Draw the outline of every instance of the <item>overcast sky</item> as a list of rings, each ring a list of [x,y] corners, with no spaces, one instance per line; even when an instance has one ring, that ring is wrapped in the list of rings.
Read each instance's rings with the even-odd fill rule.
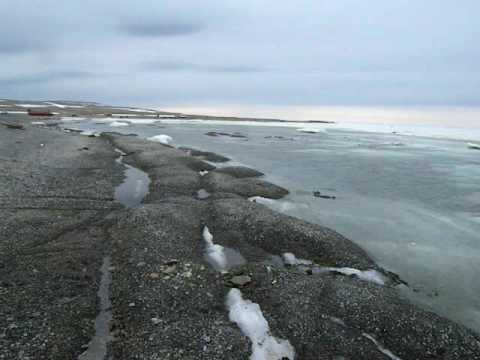
[[[480,105],[480,0],[305,0],[286,1],[272,0],[136,0],[0,0],[0,97],[26,99],[66,99],[95,100],[107,103],[166,106],[279,105],[309,106],[328,105]]]

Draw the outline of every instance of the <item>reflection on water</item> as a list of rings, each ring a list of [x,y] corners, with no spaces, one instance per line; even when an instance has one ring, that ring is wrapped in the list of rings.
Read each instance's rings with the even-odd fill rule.
[[[124,172],[125,177],[122,183],[115,188],[114,199],[126,207],[131,208],[138,206],[143,201],[144,197],[148,194],[150,181],[148,174],[130,165],[123,163],[123,156],[126,155],[117,149],[116,151],[121,154],[117,159],[117,163],[123,164],[126,168]]]

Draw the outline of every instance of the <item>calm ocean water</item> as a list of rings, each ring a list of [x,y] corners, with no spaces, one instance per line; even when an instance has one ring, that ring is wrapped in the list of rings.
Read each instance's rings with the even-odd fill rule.
[[[466,140],[448,139],[452,137],[480,139],[475,129],[458,134],[454,132],[438,133],[441,127],[395,126],[387,125],[315,127],[316,133],[301,133],[293,126],[269,124],[263,127],[257,124],[233,125],[222,122],[210,123],[200,122],[175,123],[171,121],[148,124],[132,124],[117,127],[86,120],[68,126],[85,130],[135,133],[145,137],[162,134],[172,136],[174,145],[183,145],[216,152],[229,156],[232,160],[231,164],[241,164],[255,168],[267,174],[266,179],[288,188],[292,194],[281,200],[269,202],[268,206],[291,215],[335,229],[367,250],[380,265],[399,274],[411,286],[399,290],[419,305],[462,323],[480,332],[480,283],[477,278],[480,268],[480,151],[467,148]],[[208,131],[240,132],[248,138],[212,137],[204,135]],[[334,200],[313,197],[313,191],[336,196]],[[411,135],[435,135],[435,138]]]

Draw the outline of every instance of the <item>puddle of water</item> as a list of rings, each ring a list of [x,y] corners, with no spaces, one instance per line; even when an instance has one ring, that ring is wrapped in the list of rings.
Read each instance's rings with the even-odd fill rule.
[[[108,344],[113,338],[110,332],[110,324],[112,319],[111,304],[109,293],[109,289],[111,282],[111,274],[109,269],[111,265],[109,256],[104,258],[101,269],[101,280],[97,295],[100,301],[100,311],[95,320],[95,335],[88,345],[87,350],[79,356],[78,360],[101,360],[106,358],[108,350]]]
[[[212,195],[209,192],[204,189],[201,189],[197,191],[196,195],[197,199],[202,200],[209,198]]]
[[[116,148],[116,152],[120,153],[120,157],[116,159],[116,162],[126,167],[124,173],[125,177],[123,182],[115,188],[114,199],[123,205],[128,208],[134,208],[141,204],[146,195],[148,194],[150,181],[148,174],[130,165],[123,163],[123,158],[126,154]]]

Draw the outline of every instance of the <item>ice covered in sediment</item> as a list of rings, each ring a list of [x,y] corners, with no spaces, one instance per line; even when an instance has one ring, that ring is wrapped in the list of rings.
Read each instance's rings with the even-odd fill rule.
[[[114,121],[110,123],[110,126],[115,127],[129,126],[131,124],[124,122]]]
[[[363,333],[362,335],[372,341],[376,346],[380,352],[381,352],[389,358],[393,360],[402,360],[402,359],[395,355],[389,350],[385,348],[382,344],[371,335],[367,333]]]
[[[271,335],[269,325],[263,314],[259,305],[248,300],[243,299],[240,290],[236,289],[231,289],[227,295],[226,304],[229,314],[230,321],[235,322],[241,330],[250,340],[252,344],[252,353],[249,360],[271,360],[288,359],[293,360],[295,355],[294,349],[288,340],[278,339]]]
[[[164,144],[168,144],[173,141],[172,137],[168,136],[169,135],[159,134],[161,135],[157,135],[147,138],[147,140],[148,140],[161,143]]]
[[[206,249],[206,255],[213,264],[216,269],[224,273],[227,269],[227,261],[224,247],[220,245],[213,243],[213,236],[206,225],[203,230],[203,238],[205,242],[206,246],[205,251]]]
[[[308,260],[302,259],[298,259],[294,254],[290,252],[287,252],[281,255],[285,264],[288,265],[292,266],[299,265],[311,265],[314,263],[313,262]]]

